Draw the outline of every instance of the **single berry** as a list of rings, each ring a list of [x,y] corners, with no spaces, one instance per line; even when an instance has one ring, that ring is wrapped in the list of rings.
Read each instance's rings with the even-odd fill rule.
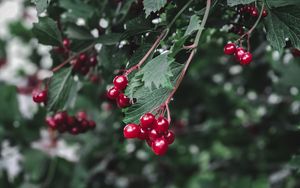
[[[89,59],[88,64],[93,67],[97,65],[97,57],[95,56],[91,56]]]
[[[84,66],[80,68],[80,73],[85,76],[86,75],[87,75],[90,70],[90,67],[86,66]]]
[[[150,141],[153,141],[158,138],[162,136],[154,129],[153,129],[149,132],[148,133],[148,137]]]
[[[140,131],[140,129],[138,125],[134,124],[128,124],[124,127],[123,132],[124,137],[128,139],[135,138],[139,137]]]
[[[80,54],[78,59],[80,60],[78,61],[85,62],[87,59],[87,55],[84,53],[82,53]]]
[[[125,108],[129,106],[130,106],[130,99],[122,93],[118,96],[117,101],[117,105],[121,108]]]
[[[72,135],[76,135],[80,133],[80,131],[79,127],[71,127],[73,128],[69,129],[69,131]]]
[[[256,7],[254,7],[250,13],[252,17],[258,17],[259,15],[259,13]]]
[[[96,125],[95,121],[89,121],[89,127],[90,129],[94,129],[96,126]]]
[[[82,66],[82,62],[81,62],[77,59],[73,59],[73,61],[72,59],[70,63],[72,66],[74,71],[80,71],[83,65]]]
[[[119,95],[120,93],[118,89],[114,87],[110,88],[107,92],[107,96],[108,98],[114,100],[112,99],[116,99]]]
[[[268,13],[267,9],[264,8],[262,13],[262,17],[266,17],[268,14]]]
[[[55,121],[53,117],[46,117],[45,121],[48,126],[49,127],[53,129],[56,129],[58,127],[56,122]]]
[[[236,45],[233,43],[229,43],[225,45],[224,49],[224,53],[227,55],[231,55],[235,53],[236,51]]]
[[[254,6],[247,5],[244,7],[245,11],[246,12],[250,13],[252,11],[253,7]]]
[[[60,125],[66,123],[67,123],[68,119],[68,114],[65,112],[59,112],[55,114],[54,117],[55,122]]]
[[[79,124],[79,127],[83,129],[88,129],[89,127],[89,121],[85,119],[82,119]]]
[[[114,86],[118,89],[120,90],[124,90],[127,86],[128,84],[128,80],[126,76],[122,75],[118,76],[116,76],[113,81]]]
[[[75,123],[76,122],[75,117],[71,116],[69,116],[68,115],[67,122],[66,124],[70,127],[74,127]]]
[[[138,127],[140,128],[140,132],[138,138],[141,140],[146,140],[148,137],[148,133],[149,131],[142,128],[142,127]]]
[[[82,111],[80,111],[76,113],[76,117],[79,121],[86,120],[87,119],[87,115],[86,112]]]
[[[242,65],[247,65],[251,63],[252,59],[252,54],[249,52],[245,52],[242,56],[240,62]]]
[[[167,141],[163,138],[159,138],[155,139],[152,143],[152,148],[153,152],[157,155],[164,155],[168,149],[168,145]]]
[[[154,126],[154,129],[159,132],[161,132],[159,133],[165,132],[167,131],[169,127],[169,123],[167,119],[163,117],[159,117],[157,120],[157,122]]]
[[[66,39],[63,40],[63,46],[68,49],[70,46],[70,40],[66,38]]]
[[[172,131],[168,131],[164,136],[164,137],[169,145],[173,143],[175,139],[175,135]]]
[[[150,113],[147,113],[143,115],[140,119],[140,123],[141,127],[146,129],[148,128],[152,128],[152,127],[156,120],[155,121],[155,117],[154,115]]]
[[[241,59],[243,55],[246,51],[244,48],[240,47],[236,49],[235,55],[237,60],[240,61],[241,61]]]
[[[47,100],[47,90],[39,91],[34,90],[32,94],[33,101],[36,103],[40,103],[48,101]]]

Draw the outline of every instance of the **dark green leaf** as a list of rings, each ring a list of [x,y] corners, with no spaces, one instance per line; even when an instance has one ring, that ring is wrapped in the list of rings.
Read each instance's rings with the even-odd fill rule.
[[[65,32],[68,37],[68,38],[72,39],[85,40],[93,40],[94,38],[91,34],[86,28],[78,26],[74,24],[70,24],[67,28]]]
[[[143,2],[146,15],[147,18],[149,16],[151,12],[156,12],[162,8],[164,7],[167,2],[167,0],[144,0]]]
[[[69,68],[67,69],[63,69],[58,72],[54,74],[50,81],[50,83],[48,89],[48,96],[47,109],[50,111],[57,111],[61,110],[66,109],[66,108],[71,100],[75,96],[76,92],[74,92],[74,88],[72,87],[76,87],[75,81],[74,80],[71,74],[71,69]]]
[[[97,10],[96,7],[91,6],[84,2],[84,1],[66,0],[62,0],[64,1],[59,1],[60,6],[68,10],[71,10],[68,14],[75,18],[82,18],[86,19],[92,17],[96,10]]]
[[[0,112],[1,110],[0,116],[0,120],[5,122],[6,121],[12,121],[16,120],[20,118],[19,106],[18,105],[17,95],[16,88],[13,86],[4,85],[0,83],[0,106]],[[9,110],[6,109],[9,107]]]
[[[41,44],[57,46],[61,45],[62,39],[61,33],[60,32],[55,21],[47,17],[42,17],[44,18],[39,18],[39,22],[34,24],[34,26],[32,30],[34,35],[39,41]]]
[[[174,61],[174,59],[169,57],[167,52],[156,57],[147,63],[141,70],[141,74],[143,75],[142,80],[144,83],[145,87],[152,89],[153,85],[156,88],[165,87],[172,88],[172,85],[170,79],[173,76],[172,73],[170,66]]]
[[[227,0],[227,4],[230,6],[235,6],[241,4],[248,4],[253,2],[256,0]]]
[[[298,0],[266,0],[267,5],[271,7],[280,7],[290,5],[300,5],[300,1]]]
[[[51,1],[52,0],[32,0],[34,4],[35,2],[36,6],[36,7],[38,14],[40,14],[46,10]]]
[[[96,40],[97,42],[102,44],[105,45],[114,45],[120,42],[121,38],[122,38],[122,34],[115,33],[111,33],[111,34],[102,35],[97,38]]]
[[[297,48],[300,48],[300,9],[299,7],[292,6],[288,6],[286,7],[272,9],[269,11],[269,15],[266,17],[266,21],[265,23],[267,30],[267,38],[270,43],[273,47],[273,48],[277,50],[281,50],[285,47],[287,38],[291,41],[292,45]]]

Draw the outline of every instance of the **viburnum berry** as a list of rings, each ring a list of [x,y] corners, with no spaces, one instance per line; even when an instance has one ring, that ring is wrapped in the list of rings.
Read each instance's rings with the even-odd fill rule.
[[[156,120],[155,121],[155,117],[154,115],[150,113],[147,113],[143,115],[140,119],[140,123],[141,127],[146,129],[148,128],[152,128],[152,127]]]
[[[175,139],[175,134],[171,131],[167,131],[167,132],[164,136],[164,137],[169,145],[173,143]]]
[[[80,54],[78,59],[80,60],[78,61],[85,62],[87,59],[87,54],[83,53]]]
[[[235,55],[237,60],[240,61],[241,61],[242,56],[243,56],[246,51],[244,48],[240,47],[236,49]]]
[[[152,143],[152,148],[153,152],[157,155],[164,155],[168,149],[168,144],[166,140],[167,139],[162,138],[159,138],[155,139]]]
[[[113,100],[117,98],[118,97],[120,93],[118,89],[114,87],[110,88],[107,92],[107,96],[108,98]]]
[[[73,135],[76,135],[80,133],[79,127],[71,127],[73,128],[69,129],[69,133]]]
[[[117,97],[117,105],[121,108],[125,108],[129,106],[130,106],[130,99],[122,93]]]
[[[80,111],[76,113],[76,118],[79,120],[83,120],[87,119],[87,115],[86,112],[82,111]]]
[[[267,9],[264,8],[262,13],[262,17],[266,17],[268,14],[268,13]]]
[[[259,16],[259,13],[256,7],[253,7],[250,13],[252,15],[250,16],[257,17]]]
[[[142,128],[142,127],[138,127],[140,128],[140,132],[138,138],[141,140],[146,140],[148,137],[148,133],[149,131]]]
[[[46,117],[45,121],[48,126],[49,127],[53,129],[56,129],[58,126],[53,117]]]
[[[97,57],[95,56],[91,56],[88,61],[88,64],[93,67],[97,65]]]
[[[68,49],[70,46],[70,40],[66,38],[63,40],[63,46]]]
[[[134,138],[138,138],[140,133],[140,129],[138,125],[134,124],[128,124],[124,127],[123,132],[123,134],[125,138],[129,139]]]
[[[159,132],[166,132],[169,128],[169,123],[167,119],[163,117],[159,117],[157,120],[157,122],[154,126],[154,129]]]
[[[54,118],[54,121],[58,124],[68,123],[67,122],[68,118],[68,114],[65,112],[59,112],[55,114],[53,118]]]
[[[44,101],[44,104],[47,100],[47,90],[40,91],[34,90],[32,94],[33,101],[36,103],[43,103]]]
[[[148,137],[150,141],[154,141],[156,139],[160,137],[160,135],[157,130],[153,129],[149,132],[148,133]]]
[[[247,64],[251,63],[252,59],[252,54],[250,52],[246,52],[241,56],[240,63],[243,65],[249,65]]]
[[[97,126],[96,125],[95,121],[91,121],[93,120],[89,121],[89,125],[88,123],[89,128],[93,129]]]
[[[128,84],[128,80],[126,76],[122,75],[118,76],[116,76],[113,81],[114,86],[118,89],[120,90],[124,90],[127,86]]]
[[[235,53],[236,51],[236,45],[233,43],[229,43],[225,45],[224,49],[224,53],[227,55],[231,55]]]

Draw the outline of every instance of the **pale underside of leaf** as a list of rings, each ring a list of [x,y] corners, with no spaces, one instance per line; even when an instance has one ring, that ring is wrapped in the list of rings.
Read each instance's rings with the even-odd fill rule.
[[[146,15],[147,18],[149,16],[151,12],[156,12],[162,8],[164,7],[167,2],[167,0],[144,0],[143,2]]]

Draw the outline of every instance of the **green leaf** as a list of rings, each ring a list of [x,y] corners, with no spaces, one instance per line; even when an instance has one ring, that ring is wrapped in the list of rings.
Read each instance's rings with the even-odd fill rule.
[[[35,3],[38,14],[40,14],[44,12],[47,8],[51,1],[52,0],[32,0],[33,3]]]
[[[169,57],[168,56],[169,53],[165,53],[156,57],[147,63],[141,70],[141,74],[143,75],[142,80],[144,83],[145,87],[152,89],[153,86],[157,88],[164,87],[172,88],[172,83],[171,85],[170,77],[173,76],[170,66],[174,61],[174,59]]]
[[[194,16],[191,16],[189,24],[185,33],[184,36],[188,36],[194,32],[195,31],[199,29],[200,27],[200,20],[198,16],[196,15],[192,15]]]
[[[96,11],[97,10],[96,7],[89,5],[83,1],[65,0],[61,1],[59,1],[59,3],[61,7],[71,11],[68,12],[68,15],[74,18],[82,18],[86,19],[91,18]]]
[[[153,25],[149,19],[144,19],[146,18],[142,15],[129,21],[125,23],[126,27],[126,30],[123,35],[122,38],[126,39],[127,38],[133,36],[137,36],[135,35],[141,34],[152,31],[153,29]]]
[[[151,12],[155,12],[159,10],[164,7],[167,2],[167,0],[144,0],[143,2],[146,15],[147,18],[149,16]]]
[[[96,41],[96,42],[100,43],[104,45],[114,45],[120,42],[121,38],[122,38],[122,34],[116,33],[112,33],[110,34],[102,35],[97,38]]]
[[[152,44],[144,44],[136,50],[130,59],[128,64],[127,67],[131,67],[139,63],[140,60],[142,59],[152,46]],[[149,59],[152,57],[150,56],[148,59]]]
[[[72,24],[68,26],[65,32],[68,37],[68,38],[72,39],[85,40],[93,40],[94,38],[91,34],[86,28],[78,26],[74,24]]]
[[[227,0],[228,7],[229,6],[235,6],[241,4],[248,4],[253,2],[256,0]]]
[[[10,121],[14,121],[19,119],[20,117],[19,107],[17,97],[17,92],[15,87],[14,86],[4,85],[0,83],[0,106],[0,112],[1,110],[0,116],[0,120],[1,122]],[[9,110],[6,109],[9,107]]]
[[[69,68],[67,69],[63,69],[59,71],[60,72],[54,74],[50,81],[50,83],[48,89],[48,98],[47,109],[50,111],[57,111],[65,109],[67,107],[74,97],[76,93],[73,87],[76,87],[75,81],[71,75],[71,69]]]
[[[292,168],[299,169],[300,169],[300,156],[298,155],[294,155],[296,156],[293,156],[289,163],[289,164]]]
[[[299,26],[300,20],[300,8],[295,6],[287,6],[280,8],[272,9],[269,11],[269,15],[264,19],[266,19],[265,23],[267,30],[267,38],[270,43],[273,47],[273,48],[277,50],[281,50],[285,47],[286,43],[286,38],[288,38],[291,42],[294,47],[299,48],[300,48],[300,24]]]
[[[39,41],[42,44],[48,45],[57,46],[61,45],[62,41],[62,37],[60,32],[55,21],[47,17],[41,17],[43,18],[39,18],[39,22],[34,24],[32,31],[34,35]]]
[[[285,0],[266,0],[267,5],[271,7],[281,7],[289,5],[300,5],[300,1],[298,0],[287,0],[289,1]]]
[[[123,120],[124,123],[139,123],[139,119],[144,113],[149,112],[163,103],[164,103],[172,91],[172,89],[166,88],[158,88],[160,89],[154,88],[156,89],[151,90],[145,87],[138,87],[134,93],[132,97],[136,99],[136,103],[129,107],[125,109],[124,108],[125,117]],[[183,66],[177,63],[172,63],[171,70],[172,74],[174,75],[171,79],[172,84],[174,85],[181,71]]]

